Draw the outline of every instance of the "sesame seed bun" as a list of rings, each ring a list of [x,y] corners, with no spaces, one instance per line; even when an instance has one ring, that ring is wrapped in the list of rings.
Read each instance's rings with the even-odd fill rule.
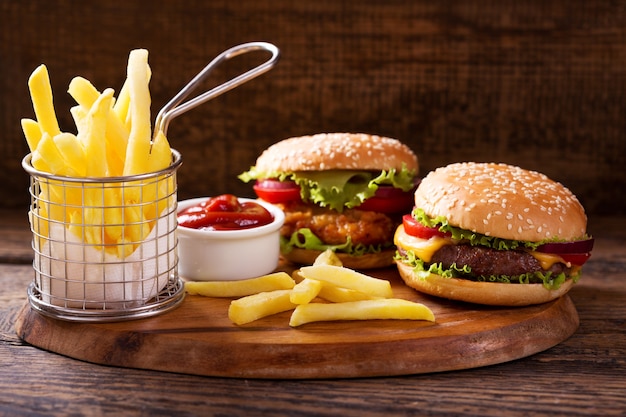
[[[401,262],[397,262],[399,274],[407,285],[423,293],[443,298],[486,305],[503,306],[524,306],[545,303],[556,299],[566,294],[571,288],[574,280],[568,279],[556,290],[548,290],[541,284],[513,284],[469,281],[462,279],[444,277],[434,274],[429,274],[426,278],[418,277],[412,267]]]
[[[584,209],[572,192],[561,184],[540,173],[505,164],[485,163],[456,163],[432,171],[422,181],[415,194],[415,205],[431,217],[445,216],[451,225],[489,236],[507,239],[536,242],[547,239],[573,240],[585,236],[587,221]]]
[[[385,170],[394,169],[401,170],[404,164],[408,170],[418,172],[418,161],[416,156],[409,147],[395,139],[374,135],[358,133],[324,133],[307,136],[295,137],[283,140],[267,148],[258,158],[255,165],[257,170],[261,172],[281,172],[337,170]]]

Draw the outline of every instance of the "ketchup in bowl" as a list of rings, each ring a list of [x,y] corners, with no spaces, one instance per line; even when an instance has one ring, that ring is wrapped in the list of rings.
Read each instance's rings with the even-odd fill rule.
[[[178,213],[178,222],[179,226],[201,230],[234,230],[247,229],[262,226],[271,223],[274,217],[266,208],[259,204],[251,201],[240,202],[236,196],[228,194],[218,196],[209,198],[195,205],[186,208]]]

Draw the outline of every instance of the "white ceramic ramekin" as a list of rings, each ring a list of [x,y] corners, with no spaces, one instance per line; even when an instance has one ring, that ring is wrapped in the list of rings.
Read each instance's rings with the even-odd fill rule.
[[[284,213],[278,208],[263,201],[243,198],[239,198],[239,202],[253,201],[265,207],[274,217],[273,222],[263,226],[238,230],[200,230],[178,226],[177,231],[178,238],[179,274],[183,279],[194,281],[240,280],[260,276],[274,271],[278,265],[280,249],[279,238],[280,229],[284,222]],[[178,212],[205,201],[208,197],[180,201],[178,205]]]

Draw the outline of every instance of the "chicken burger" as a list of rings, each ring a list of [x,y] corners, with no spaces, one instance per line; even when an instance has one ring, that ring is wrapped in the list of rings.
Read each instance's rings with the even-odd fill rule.
[[[419,160],[409,147],[395,139],[368,134],[331,133],[290,138],[274,144],[264,151],[251,169],[238,177],[245,182],[255,181],[253,188],[259,198],[279,206],[285,213],[285,222],[281,232],[281,253],[286,260],[301,264],[311,264],[323,250],[332,249],[347,267],[362,269],[375,268],[393,265],[395,249],[392,238],[403,214],[412,208]]]

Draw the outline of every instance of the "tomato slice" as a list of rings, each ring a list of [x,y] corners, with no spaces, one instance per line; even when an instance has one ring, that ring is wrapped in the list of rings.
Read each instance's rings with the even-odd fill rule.
[[[270,203],[284,203],[292,201],[301,201],[300,188],[294,181],[281,181],[273,179],[265,179],[263,180],[258,180],[253,187],[255,192],[258,197]]]
[[[437,227],[429,227],[422,224],[413,218],[412,214],[405,214],[402,219],[405,232],[410,235],[423,239],[429,239],[434,236],[443,237],[448,236],[451,234],[439,231]]]
[[[569,253],[567,254],[559,254],[560,257],[567,262],[572,263],[570,264],[580,266],[582,265],[590,258],[591,254],[592,253]]]
[[[401,213],[410,210],[414,204],[414,194],[413,190],[407,192],[389,185],[380,185],[374,195],[355,208],[362,210],[372,211],[389,214],[392,213]]]
[[[565,261],[575,265],[581,266],[590,258],[594,243],[594,238],[584,240],[568,242],[553,242],[542,245],[537,248],[538,252],[558,254]]]

